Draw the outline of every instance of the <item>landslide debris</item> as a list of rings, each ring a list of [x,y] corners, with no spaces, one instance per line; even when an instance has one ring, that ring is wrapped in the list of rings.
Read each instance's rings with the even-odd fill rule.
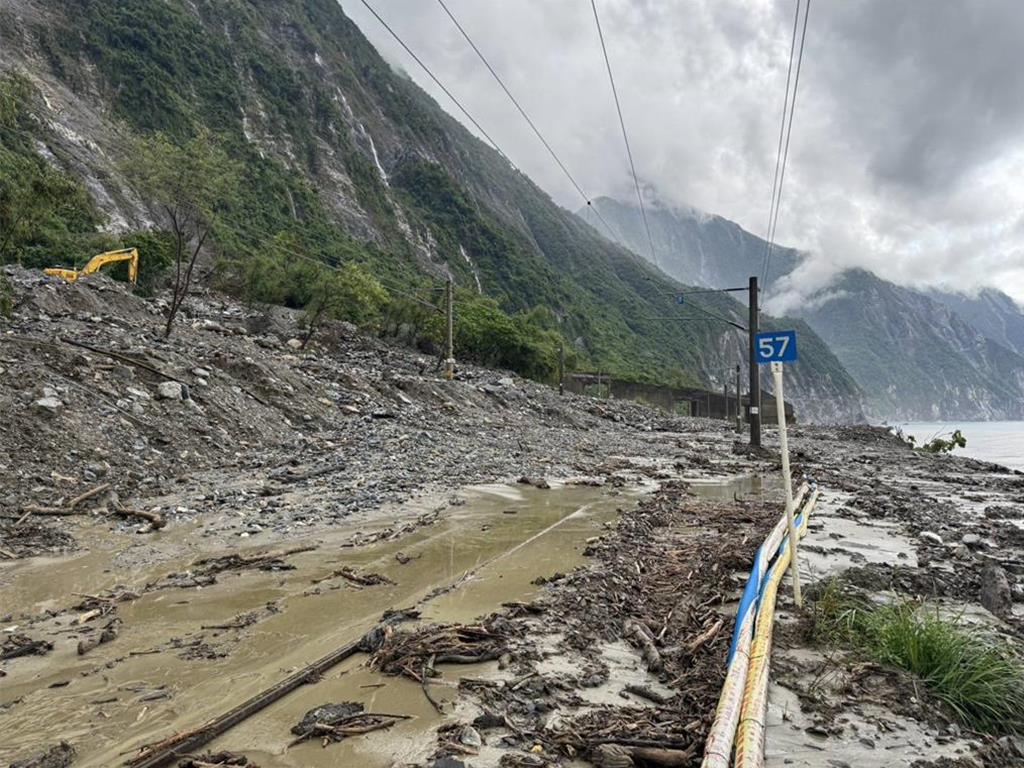
[[[13,288],[14,310],[10,320],[0,320],[1,411],[0,440],[6,450],[0,473],[0,556],[10,558],[71,549],[79,520],[107,513],[118,516],[109,523],[125,530],[148,531],[185,520],[202,520],[206,535],[251,537],[322,525],[408,500],[426,491],[520,476],[545,486],[548,478],[593,474],[610,452],[644,454],[652,433],[665,430],[698,435],[700,425],[630,403],[558,395],[552,388],[499,372],[460,365],[456,382],[443,382],[434,359],[364,334],[348,324],[326,325],[305,351],[288,344],[299,333],[298,314],[281,308],[248,307],[214,292],[198,291],[186,300],[176,333],[165,339],[162,330],[164,300],[136,297],[124,285],[98,274],[72,284],[11,265],[3,270]],[[105,494],[68,508],[65,503],[102,485]]]

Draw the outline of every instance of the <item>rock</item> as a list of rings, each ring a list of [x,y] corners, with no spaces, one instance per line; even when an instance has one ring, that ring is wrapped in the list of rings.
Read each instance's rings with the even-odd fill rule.
[[[507,378],[502,378],[498,380],[498,384],[503,387],[514,387],[514,380],[511,378],[505,377]]]
[[[953,552],[953,557],[962,560],[970,560],[974,558],[970,550],[965,544],[962,543],[956,547]]]
[[[973,548],[979,548],[983,546],[982,538],[977,534],[970,533],[964,535],[961,540],[962,543],[967,546]]]
[[[481,737],[478,731],[470,725],[466,725],[462,730],[460,734],[459,739],[462,744],[472,748],[478,748],[482,746],[483,742]]]
[[[436,760],[431,764],[431,768],[467,768],[466,763],[461,760],[446,756]]]
[[[61,410],[64,406],[63,402],[56,397],[43,397],[33,401],[33,408],[42,413],[51,414],[55,414]]]
[[[71,765],[76,753],[74,748],[67,741],[61,741],[60,743],[35,756],[22,760],[17,760],[10,764],[10,768],[64,768]]]
[[[197,367],[192,370],[192,374],[200,378],[207,379],[212,375],[210,370],[201,367]]]
[[[518,479],[518,484],[530,485],[539,489],[550,489],[551,486],[545,478],[532,478],[527,476],[523,476]]]
[[[178,382],[172,381],[166,381],[159,384],[157,395],[158,399],[184,400],[188,398],[187,388]]]
[[[920,539],[926,542],[938,545],[942,545],[943,541],[940,535],[931,531],[922,531],[919,535]]]
[[[289,348],[294,350],[298,350],[302,349],[303,345],[302,341],[298,339],[292,338],[287,340],[286,344]]]
[[[1008,616],[1012,610],[1012,598],[1010,586],[1005,572],[1002,568],[993,564],[989,564],[981,572],[980,602],[985,608],[994,615],[1002,617]]]
[[[132,397],[139,400],[150,400],[151,398],[148,392],[132,387],[127,387],[126,392]]]

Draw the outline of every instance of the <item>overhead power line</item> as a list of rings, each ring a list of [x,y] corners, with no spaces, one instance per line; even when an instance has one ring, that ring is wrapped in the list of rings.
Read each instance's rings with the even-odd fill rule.
[[[461,103],[416,54],[410,48],[366,0],[361,0],[362,3],[389,33],[429,76],[434,82],[451,100],[466,117],[487,140],[498,153],[507,160],[508,158],[495,141],[482,127],[464,107]]]
[[[591,0],[592,9],[603,55],[606,66],[623,137],[627,156],[633,179],[638,202],[651,253],[651,257],[655,266],[659,267],[657,256],[654,247],[633,158],[625,125],[611,65],[600,22],[595,0]]]
[[[499,75],[443,0],[436,0],[501,88],[535,134],[555,162],[586,204],[588,210],[593,210],[608,230],[609,234],[614,238],[614,232],[599,210],[593,205],[591,199],[576,180],[558,155]]]
[[[797,0],[795,12],[785,96],[780,127],[779,146],[777,150],[776,172],[773,186],[762,277],[762,284],[767,285],[767,277],[773,251],[789,149],[796,101],[806,37],[808,19],[811,0],[807,0],[804,7],[803,22],[799,47],[797,54],[795,75],[793,75],[793,58],[796,47],[796,38],[800,12],[800,0]],[[792,75],[792,91],[790,94],[790,79]],[[785,139],[783,144],[783,130],[785,134]]]

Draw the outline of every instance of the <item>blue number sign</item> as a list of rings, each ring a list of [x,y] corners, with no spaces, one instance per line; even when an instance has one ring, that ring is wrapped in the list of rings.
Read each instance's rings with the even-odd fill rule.
[[[757,363],[762,364],[774,362],[795,362],[798,358],[795,331],[772,331],[757,334],[755,338],[755,354]]]

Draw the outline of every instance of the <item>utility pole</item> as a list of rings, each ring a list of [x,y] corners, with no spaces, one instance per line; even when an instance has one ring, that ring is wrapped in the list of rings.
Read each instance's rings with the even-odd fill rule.
[[[761,396],[761,391],[759,383],[759,370],[756,358],[755,344],[758,331],[758,276],[750,276],[749,281],[749,319],[748,323],[749,337],[750,396],[749,401],[750,445],[754,447],[761,447],[761,418],[760,414]]]
[[[726,373],[723,377],[723,389],[724,411],[724,419],[728,422],[729,416],[729,389],[728,376]]]
[[[736,364],[736,433],[742,433],[742,419],[741,394],[741,368],[740,364]]]
[[[449,273],[447,280],[446,287],[446,348],[445,371],[445,378],[450,381],[453,379],[454,371],[453,330],[454,321],[453,304],[453,279]]]
[[[559,347],[558,366],[558,371],[559,393],[560,395],[564,394],[565,355],[564,343],[560,343]]]

